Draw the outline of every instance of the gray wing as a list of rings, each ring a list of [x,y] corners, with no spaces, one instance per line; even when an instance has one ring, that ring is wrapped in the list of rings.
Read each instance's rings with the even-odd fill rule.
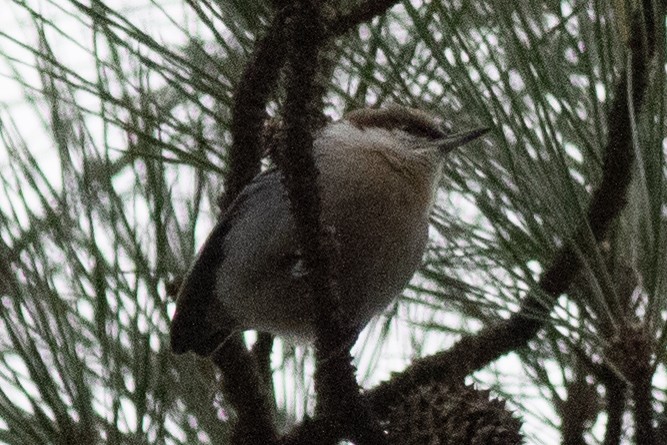
[[[278,170],[269,170],[259,175],[241,192],[218,222],[200,250],[179,291],[176,310],[171,326],[171,348],[176,353],[193,351],[201,355],[209,355],[239,325],[229,314],[216,294],[216,284],[219,271],[223,265],[239,268],[249,266],[254,269],[267,267],[290,246],[294,231],[288,204]],[[243,273],[225,275],[230,279],[243,280]]]

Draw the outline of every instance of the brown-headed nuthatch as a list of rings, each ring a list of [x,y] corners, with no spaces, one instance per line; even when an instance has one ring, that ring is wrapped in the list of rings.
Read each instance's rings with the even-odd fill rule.
[[[313,154],[319,172],[318,187],[321,198],[323,224],[332,226],[339,246],[340,262],[337,275],[343,313],[350,318],[350,325],[360,329],[397,297],[419,266],[428,239],[428,220],[440,176],[443,157],[454,148],[473,140],[485,133],[486,129],[451,134],[443,130],[439,121],[425,112],[400,106],[378,109],[361,109],[349,113],[340,121],[327,125],[316,134]],[[191,351],[208,356],[232,331],[247,329],[263,331],[294,339],[311,339],[314,335],[314,300],[306,290],[295,225],[279,171],[272,169],[259,174],[239,195],[219,221],[209,236],[180,288],[171,329],[171,346],[176,353]]]

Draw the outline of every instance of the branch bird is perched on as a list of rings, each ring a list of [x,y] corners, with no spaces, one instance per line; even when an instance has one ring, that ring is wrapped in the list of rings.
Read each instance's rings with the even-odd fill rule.
[[[427,242],[428,220],[441,172],[443,157],[453,149],[485,134],[486,128],[451,135],[443,130],[439,121],[425,112],[400,106],[378,109],[360,109],[347,114],[342,120],[327,125],[314,136],[314,160],[319,171],[318,186],[321,199],[323,224],[332,226],[340,248],[338,279],[343,313],[359,330],[398,296],[419,265]],[[244,189],[222,217],[204,244],[180,289],[171,329],[171,346],[176,353],[192,351],[208,356],[232,331],[246,329],[264,331],[291,338],[310,340],[314,335],[315,301],[307,291],[294,222],[279,171],[272,169],[260,174]]]

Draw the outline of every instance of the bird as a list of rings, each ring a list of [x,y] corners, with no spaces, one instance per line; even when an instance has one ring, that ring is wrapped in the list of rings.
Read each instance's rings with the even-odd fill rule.
[[[327,124],[314,134],[313,159],[318,170],[317,187],[320,197],[322,223],[332,228],[340,256],[337,273],[341,309],[348,322],[360,332],[371,319],[390,305],[403,290],[421,263],[428,239],[429,215],[433,207],[446,155],[455,148],[477,139],[490,129],[484,128],[455,133],[446,130],[441,120],[424,110],[398,105],[357,109],[346,114],[338,121]],[[211,355],[232,332],[248,330],[267,332],[297,343],[313,342],[315,333],[315,299],[309,293],[304,277],[306,272],[299,246],[297,231],[280,170],[271,167],[259,174],[244,188],[221,216],[201,248],[183,281],[176,298],[176,307],[170,329],[171,349],[178,354],[191,351],[202,356]]]

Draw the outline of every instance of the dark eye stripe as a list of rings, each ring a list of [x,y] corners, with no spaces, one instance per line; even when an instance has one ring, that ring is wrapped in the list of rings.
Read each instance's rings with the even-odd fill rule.
[[[431,126],[427,126],[415,124],[405,124],[401,129],[412,135],[432,139],[439,139],[444,137],[445,133],[441,130],[438,129]]]

